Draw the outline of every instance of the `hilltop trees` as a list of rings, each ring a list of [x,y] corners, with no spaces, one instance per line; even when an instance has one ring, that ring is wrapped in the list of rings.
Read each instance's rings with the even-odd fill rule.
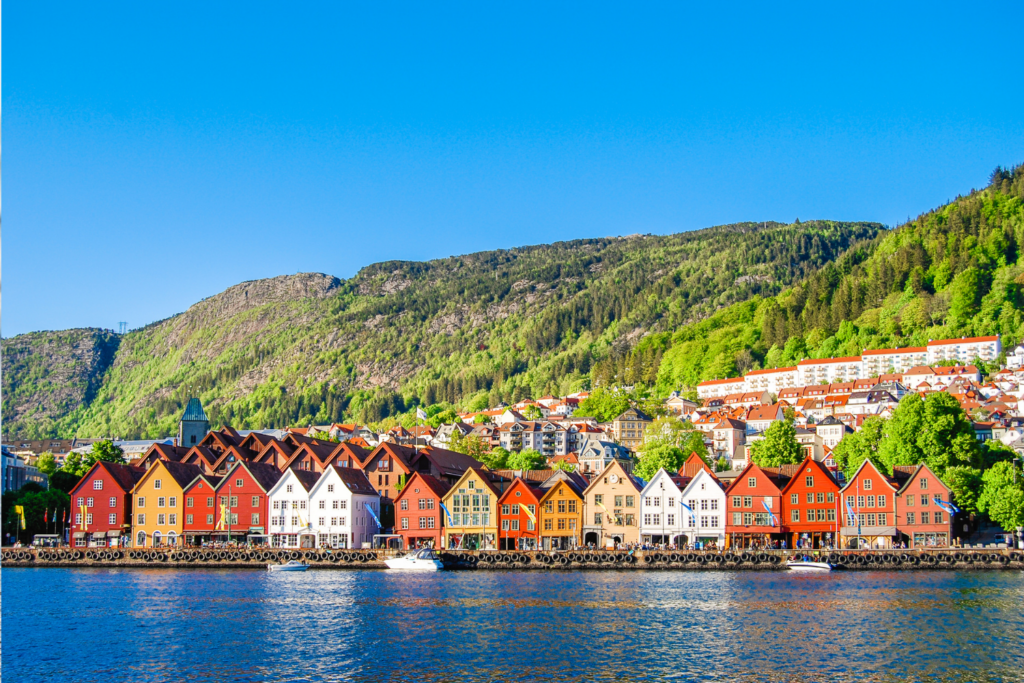
[[[780,420],[771,423],[765,433],[764,439],[754,442],[751,446],[751,461],[760,467],[776,467],[786,464],[794,464],[803,461],[803,451],[800,445],[796,440],[796,432],[793,423],[789,420]]]

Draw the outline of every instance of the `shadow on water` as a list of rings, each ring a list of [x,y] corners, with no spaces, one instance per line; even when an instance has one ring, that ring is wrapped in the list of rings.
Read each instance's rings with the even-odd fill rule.
[[[974,681],[1022,680],[1024,576],[1017,572],[840,573],[797,576],[779,572],[457,572],[417,575],[378,571],[314,571],[288,574],[236,571],[3,569],[3,677],[9,681],[471,681]]]

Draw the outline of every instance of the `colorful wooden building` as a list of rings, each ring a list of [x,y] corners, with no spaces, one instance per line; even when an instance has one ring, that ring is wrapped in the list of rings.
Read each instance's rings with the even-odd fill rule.
[[[906,480],[905,474],[899,474],[895,477],[888,477],[867,458],[840,491],[841,499],[841,514],[845,522],[840,530],[842,546],[848,548],[892,548],[899,536],[896,524],[896,496],[901,486],[900,479]]]
[[[583,545],[603,547],[638,543],[642,485],[623,466],[619,460],[612,460],[598,475],[594,477],[584,491]]]
[[[797,466],[790,465],[779,468],[762,468],[750,462],[726,490],[726,523],[727,547],[735,549],[754,547],[775,547],[785,540],[781,517],[781,499],[782,491]]]
[[[402,537],[404,548],[421,548],[426,547],[441,548],[443,543],[445,516],[440,505],[450,486],[428,474],[414,473],[395,499],[396,520],[394,532]]]
[[[540,548],[544,550],[563,550],[578,547],[582,542],[583,502],[582,492],[586,487],[586,482],[578,474],[557,470],[550,478],[541,484],[541,488],[546,490],[539,500],[540,504],[539,526],[540,530]]]
[[[839,509],[839,485],[826,465],[809,456],[800,464],[799,469],[782,491],[781,517],[789,548],[819,549],[838,546],[840,520]]]
[[[117,546],[122,545],[122,536],[130,536],[132,520],[132,490],[146,472],[141,468],[103,461],[99,461],[84,475],[70,493],[71,505],[71,544],[76,547]]]
[[[223,479],[203,472],[198,475],[182,489],[185,502],[183,531],[186,545],[194,546],[213,541],[214,533],[217,529],[217,512],[216,489]]]
[[[445,547],[467,549],[496,549],[498,540],[498,516],[497,502],[503,492],[512,483],[507,479],[503,478],[484,468],[469,468],[444,496],[442,502],[446,515],[450,515],[444,530]]]
[[[545,491],[520,477],[516,477],[498,500],[498,517],[500,526],[499,537],[499,548],[505,550],[536,550],[539,546],[539,516],[540,500]]]
[[[898,466],[894,467],[894,474],[906,476],[905,482],[896,494],[896,514],[895,523],[900,536],[909,548],[936,548],[949,547],[953,536],[953,515],[947,506],[951,501],[951,490],[924,464],[906,467]]]
[[[184,522],[184,489],[203,473],[199,466],[161,460],[157,460],[143,475],[133,489],[134,515],[132,530],[133,546],[138,547],[180,546],[183,542]]]

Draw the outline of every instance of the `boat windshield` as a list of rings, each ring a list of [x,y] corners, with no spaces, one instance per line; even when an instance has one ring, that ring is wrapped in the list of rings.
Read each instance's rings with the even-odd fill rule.
[[[417,559],[427,560],[431,560],[435,559],[435,555],[432,549],[423,549],[418,552],[416,556]]]

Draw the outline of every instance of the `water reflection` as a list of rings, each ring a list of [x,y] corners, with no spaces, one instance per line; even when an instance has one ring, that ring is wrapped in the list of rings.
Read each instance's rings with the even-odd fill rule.
[[[1021,573],[863,573],[793,576],[782,573],[676,572],[455,572],[424,576],[372,571],[314,571],[303,573],[223,571],[3,569],[4,678],[14,681],[468,681],[649,681],[653,680],[822,681],[952,681],[1019,680],[1024,630],[1020,608],[1024,585]]]

